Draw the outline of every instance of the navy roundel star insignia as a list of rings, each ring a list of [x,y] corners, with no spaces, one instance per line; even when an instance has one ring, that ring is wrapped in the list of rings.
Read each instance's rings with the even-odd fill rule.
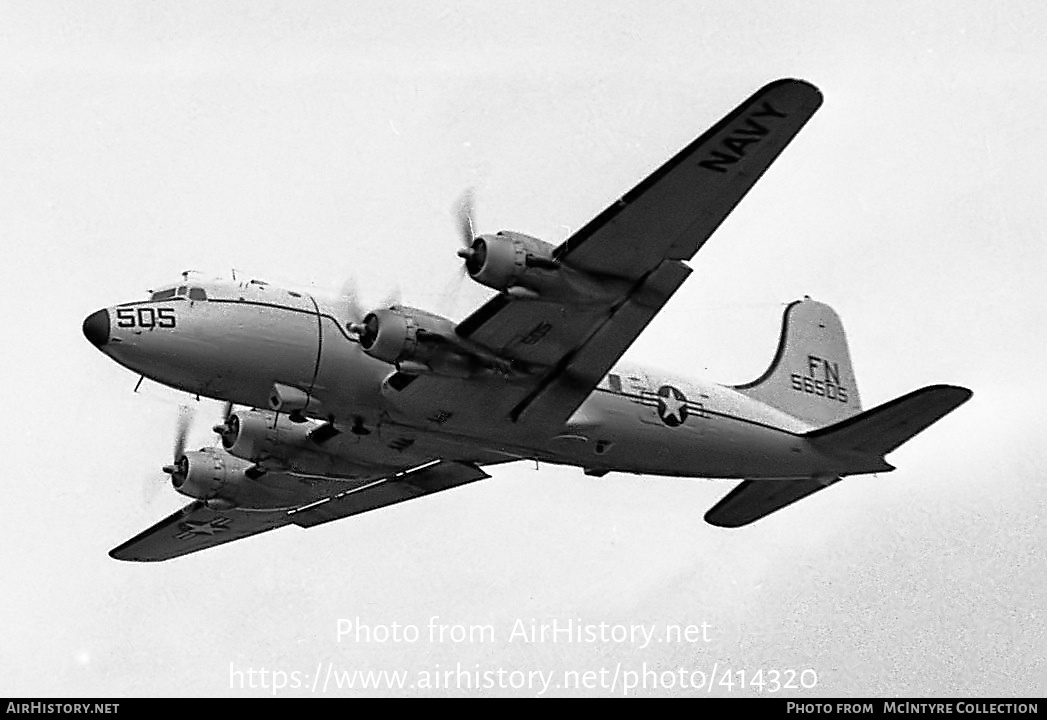
[[[674,386],[664,385],[657,390],[658,405],[657,410],[661,421],[670,427],[677,427],[686,421],[688,414],[686,396]]]
[[[187,521],[179,523],[178,527],[179,533],[174,536],[180,540],[187,540],[191,538],[203,535],[208,536],[227,531],[230,521],[227,517],[219,516],[211,520],[202,522]]]

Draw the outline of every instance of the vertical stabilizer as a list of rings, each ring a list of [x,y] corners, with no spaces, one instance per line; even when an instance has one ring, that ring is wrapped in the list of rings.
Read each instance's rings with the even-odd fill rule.
[[[813,425],[821,426],[841,421],[860,412],[861,404],[842,323],[833,309],[808,297],[790,304],[785,310],[781,337],[776,354],[768,370],[757,380],[734,388],[752,398],[781,410]]]

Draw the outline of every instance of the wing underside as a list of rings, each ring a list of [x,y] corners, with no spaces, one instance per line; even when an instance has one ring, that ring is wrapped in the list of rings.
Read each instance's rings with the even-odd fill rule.
[[[266,511],[218,510],[210,508],[203,502],[193,502],[109,552],[114,559],[133,561],[163,561],[292,524],[306,528],[439,492],[489,477],[482,469],[473,464],[439,461],[385,478],[293,510]]]
[[[753,522],[838,482],[841,478],[804,478],[800,479],[780,478],[772,478],[756,480],[745,480],[738,485],[705,514],[705,520],[715,526],[731,528],[743,526]]]

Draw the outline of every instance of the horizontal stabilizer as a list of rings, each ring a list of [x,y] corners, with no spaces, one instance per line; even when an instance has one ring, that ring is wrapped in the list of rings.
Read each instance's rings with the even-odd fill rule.
[[[705,520],[712,525],[731,528],[746,525],[839,481],[839,477],[819,477],[800,479],[772,479],[746,480],[741,483],[705,514]]]
[[[881,456],[892,451],[964,403],[972,396],[972,392],[966,388],[944,385],[934,385],[917,390],[835,424],[808,433],[807,438],[832,450],[843,450]]]

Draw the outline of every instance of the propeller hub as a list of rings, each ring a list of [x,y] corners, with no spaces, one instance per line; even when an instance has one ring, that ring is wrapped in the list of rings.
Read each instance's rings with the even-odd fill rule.
[[[475,276],[482,269],[486,262],[487,258],[488,250],[486,241],[482,237],[478,237],[473,240],[471,246],[458,251],[457,255],[465,260],[465,269],[470,275]]]
[[[165,465],[162,469],[165,473],[171,476],[173,486],[177,489],[183,485],[187,477],[189,470],[189,462],[187,456],[183,455],[173,465]]]
[[[240,422],[239,417],[233,414],[228,414],[224,422],[215,425],[212,429],[220,437],[223,447],[228,450],[234,445],[239,434],[240,426]]]
[[[375,313],[369,313],[364,319],[363,323],[357,326],[359,328],[357,333],[358,339],[361,345],[365,350],[370,348],[374,344],[377,339],[379,328],[379,320]]]

